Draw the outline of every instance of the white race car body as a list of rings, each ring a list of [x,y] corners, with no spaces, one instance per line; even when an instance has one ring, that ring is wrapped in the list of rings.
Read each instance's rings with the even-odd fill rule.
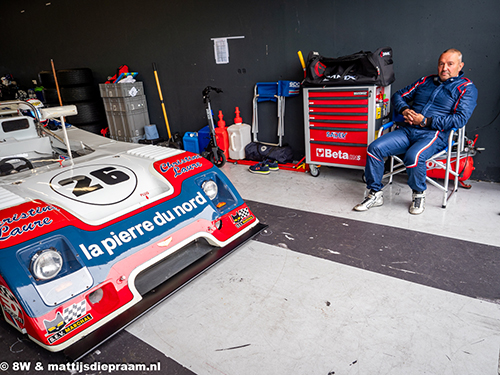
[[[0,304],[6,321],[48,350],[57,351],[69,348],[69,355],[74,358],[82,355],[164,298],[263,228],[223,173],[199,155],[172,148],[119,142],[74,128],[53,131],[49,137],[36,129],[36,119],[22,116],[0,118],[0,271]],[[71,346],[81,345],[72,354]]]

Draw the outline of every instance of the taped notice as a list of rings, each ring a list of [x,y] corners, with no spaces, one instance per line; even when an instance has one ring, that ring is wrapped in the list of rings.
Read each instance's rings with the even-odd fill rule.
[[[237,36],[233,37],[229,37],[215,38],[210,39],[214,41],[214,52],[216,64],[228,64],[229,62],[229,54],[228,39],[241,39],[245,37],[243,36]]]

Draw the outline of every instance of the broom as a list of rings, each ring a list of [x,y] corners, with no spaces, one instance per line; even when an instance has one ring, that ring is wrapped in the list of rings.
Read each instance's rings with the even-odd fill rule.
[[[153,63],[153,69],[158,91],[164,117],[166,127],[168,135],[167,147],[169,147],[180,148],[180,144],[173,139],[170,128],[167,116],[165,104],[163,98],[162,92],[160,84],[157,70],[156,65],[156,63]]]

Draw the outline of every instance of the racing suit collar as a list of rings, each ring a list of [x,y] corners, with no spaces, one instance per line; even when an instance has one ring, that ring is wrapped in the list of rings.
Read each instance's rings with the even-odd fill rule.
[[[463,71],[460,71],[457,77],[452,77],[443,82],[439,78],[439,76],[437,76],[438,78],[438,82],[445,84],[453,82],[458,79],[459,79],[464,75]]]

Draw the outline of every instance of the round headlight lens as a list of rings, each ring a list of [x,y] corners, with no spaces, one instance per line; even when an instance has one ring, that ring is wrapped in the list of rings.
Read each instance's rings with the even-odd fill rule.
[[[205,193],[209,198],[211,200],[215,199],[218,193],[218,188],[216,183],[212,180],[208,180],[203,182],[202,187]]]
[[[33,274],[37,279],[46,280],[50,279],[56,276],[62,269],[63,261],[61,254],[54,249],[50,249],[42,250],[34,255],[31,261],[31,270]]]

